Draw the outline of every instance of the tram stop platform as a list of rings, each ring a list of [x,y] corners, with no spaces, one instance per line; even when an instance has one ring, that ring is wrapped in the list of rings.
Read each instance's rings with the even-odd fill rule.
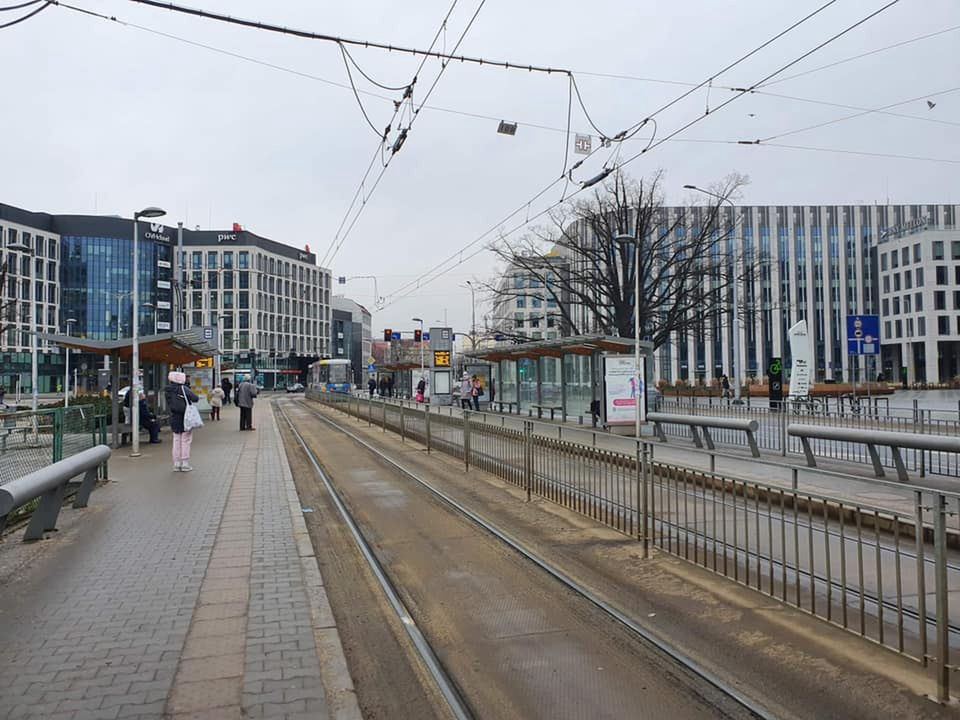
[[[110,481],[96,489],[86,510],[63,510],[58,531],[35,543],[22,543],[22,527],[0,539],[0,717],[54,720],[109,718],[360,718],[360,712],[275,419],[268,398],[260,398],[254,412],[255,432],[239,432],[239,411],[233,406],[224,407],[222,422],[210,422],[194,433],[192,473],[172,472],[170,431],[163,431],[161,445],[143,444],[141,458],[129,458],[129,447],[115,451],[109,467]]]

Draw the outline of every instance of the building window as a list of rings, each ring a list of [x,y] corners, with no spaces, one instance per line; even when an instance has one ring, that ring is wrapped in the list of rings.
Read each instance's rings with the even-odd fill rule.
[[[890,315],[889,308],[889,301],[886,297],[882,301],[883,314],[884,316],[888,316]]]
[[[249,251],[240,251],[238,254],[238,263],[240,269],[249,269]]]
[[[893,315],[901,315],[901,306],[900,297],[898,296],[893,298]]]
[[[532,299],[532,307],[535,308],[541,308],[542,306],[542,301],[540,297],[536,296],[535,295]]]
[[[955,284],[960,285],[960,265],[959,265],[955,267]]]
[[[223,269],[233,269],[233,251],[224,251],[223,256]]]
[[[249,293],[245,291],[238,292],[238,307],[241,309],[249,309]]]
[[[888,257],[886,253],[882,253],[880,257],[881,261],[881,270],[884,271],[888,270]]]
[[[890,275],[883,275],[883,293],[890,293]]]
[[[936,267],[936,285],[948,285],[948,277],[947,266],[940,265]]]
[[[904,288],[910,290],[908,289],[912,289],[913,285],[912,281],[913,277],[911,272],[908,271],[904,273]]]
[[[225,272],[223,275],[223,288],[231,290],[234,288],[234,276],[232,272]]]
[[[921,251],[921,245],[918,243],[913,245],[913,252],[914,262],[920,262],[922,258]]]
[[[942,315],[938,317],[938,335],[947,335],[950,333],[949,316]]]
[[[944,245],[943,241],[935,241],[932,243],[933,253],[933,260],[944,260]]]
[[[917,334],[921,337],[925,336],[925,317],[920,316],[917,320]]]
[[[218,253],[215,251],[209,251],[207,254],[207,268],[214,270],[218,268]]]
[[[960,310],[960,290],[953,291],[953,305],[955,310]]]
[[[907,337],[913,337],[914,333],[914,322],[912,318],[908,318],[906,322]]]
[[[900,338],[903,336],[902,331],[902,320],[895,320],[895,334],[896,338]]]
[[[891,328],[891,321],[885,321],[884,326],[884,333],[887,338],[888,338],[892,337]]]
[[[194,311],[192,314],[192,321],[193,327],[202,327],[202,319],[203,313],[200,311]]]
[[[210,271],[207,275],[208,284],[208,288],[212,290],[217,290],[219,282],[218,272],[214,271]]]
[[[909,294],[908,294],[903,297],[903,310],[904,314],[911,314],[911,298]]]
[[[518,296],[516,299],[516,307],[519,308],[525,308],[526,306],[526,297],[524,296]]]
[[[904,266],[908,265],[910,261],[910,257],[909,248],[905,247],[901,251],[901,259]]]
[[[891,268],[899,268],[899,260],[897,252],[895,250],[890,253]]]
[[[919,288],[924,286],[924,278],[923,267],[919,268],[916,268],[915,273],[915,286]]]
[[[946,291],[936,291],[934,294],[934,310],[946,310]]]
[[[197,270],[201,270],[203,266],[202,263],[202,251],[193,251],[191,258],[191,265],[192,269]]]
[[[895,273],[893,277],[894,277],[894,291],[897,292],[901,290],[901,277],[900,273]]]
[[[223,294],[223,308],[226,310],[232,310],[234,306],[234,293],[231,291],[225,291]]]
[[[249,271],[243,271],[239,273],[239,289],[249,289]]]

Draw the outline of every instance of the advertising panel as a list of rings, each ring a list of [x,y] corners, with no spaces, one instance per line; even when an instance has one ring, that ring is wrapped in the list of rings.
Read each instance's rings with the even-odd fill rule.
[[[639,377],[636,371],[635,357],[626,355],[606,355],[605,360],[605,384],[606,422],[608,426],[634,425],[637,418],[637,403],[640,402],[640,420],[645,421],[645,403],[641,401],[645,394],[645,359],[641,358]]]
[[[795,399],[808,397],[811,389],[811,377],[813,358],[811,343],[808,333],[806,320],[801,320],[789,329],[788,335],[792,357],[792,366],[789,397]]]

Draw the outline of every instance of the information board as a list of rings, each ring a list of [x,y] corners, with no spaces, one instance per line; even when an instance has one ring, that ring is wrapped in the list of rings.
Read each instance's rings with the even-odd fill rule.
[[[878,315],[853,315],[847,317],[847,327],[848,355],[880,355],[880,320]]]
[[[636,424],[638,401],[641,422],[645,420],[645,404],[642,399],[645,395],[645,375],[644,358],[640,358],[641,365],[638,374],[634,357],[626,355],[606,355],[605,360],[605,388],[606,422],[607,426],[618,426]]]

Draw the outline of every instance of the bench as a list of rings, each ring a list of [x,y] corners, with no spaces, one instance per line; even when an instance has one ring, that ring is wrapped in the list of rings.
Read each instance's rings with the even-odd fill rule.
[[[124,421],[123,416],[120,417],[121,422],[117,425],[121,446],[129,444],[132,438],[132,423]],[[155,416],[161,429],[162,428],[169,425],[169,414]],[[147,429],[141,423],[139,430],[141,434],[146,433]]]
[[[550,412],[550,419],[553,420],[555,416],[555,412],[562,412],[563,408],[562,406],[545,404],[532,404],[529,406],[531,410],[536,410],[538,419],[542,419],[544,411],[549,410]]]
[[[756,441],[755,434],[759,426],[757,420],[751,420],[710,416],[679,415],[667,413],[647,413],[647,420],[654,422],[654,433],[662,443],[668,442],[662,424],[676,424],[689,427],[695,447],[702,448],[706,443],[707,449],[714,450],[715,446],[709,431],[711,429],[730,429],[745,432],[752,456],[756,458],[760,457],[760,452]]]
[[[513,414],[513,409],[518,403],[515,401],[510,401],[496,400],[491,403],[491,405],[496,406],[499,412],[503,414],[505,405],[508,409],[508,414]]]

